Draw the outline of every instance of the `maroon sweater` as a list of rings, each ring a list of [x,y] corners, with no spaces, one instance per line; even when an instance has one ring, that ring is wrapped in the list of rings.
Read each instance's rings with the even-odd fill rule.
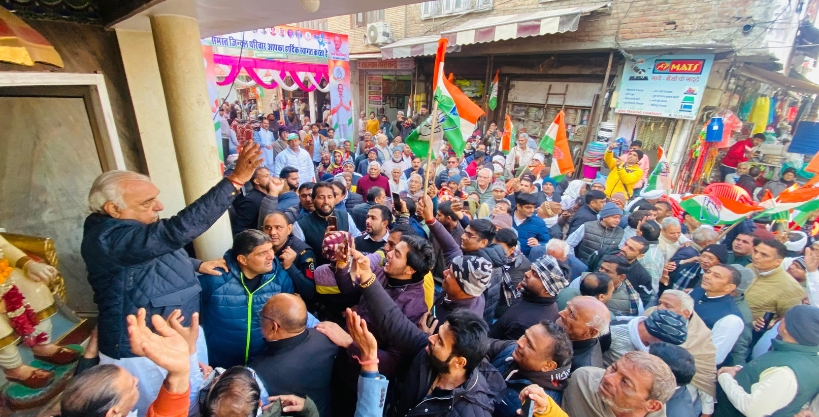
[[[390,191],[389,180],[387,177],[381,174],[374,180],[368,175],[361,177],[358,181],[356,193],[360,195],[366,200],[369,189],[375,186],[382,187],[380,188],[384,189],[385,195],[389,196]]]

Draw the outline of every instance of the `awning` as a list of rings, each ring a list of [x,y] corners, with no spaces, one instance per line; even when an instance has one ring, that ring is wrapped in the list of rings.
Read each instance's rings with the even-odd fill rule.
[[[407,38],[381,47],[381,59],[385,60],[421,56],[435,55],[437,51],[438,41],[441,37],[437,35],[424,36]],[[451,44],[447,48],[448,53],[460,51],[460,46]]]
[[[602,2],[580,7],[552,10],[545,10],[540,12],[488,17],[471,20],[451,30],[443,31],[440,36],[447,38],[451,45],[464,45],[543,35],[577,30],[579,22],[581,16],[610,5],[610,2]]]
[[[775,85],[786,88],[796,92],[811,94],[819,94],[819,85],[813,83],[808,81],[804,81],[789,77],[782,74],[770,71],[750,65],[744,65],[741,69],[743,74],[762,82]]]

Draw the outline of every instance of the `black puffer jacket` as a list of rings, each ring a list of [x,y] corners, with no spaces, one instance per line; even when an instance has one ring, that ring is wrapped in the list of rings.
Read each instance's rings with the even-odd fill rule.
[[[492,263],[493,271],[488,285],[483,294],[485,299],[484,318],[487,323],[492,323],[495,317],[495,312],[500,300],[502,271],[500,271],[507,261],[506,251],[499,245],[493,243],[477,251],[463,254],[469,256],[477,256],[488,260]]]
[[[469,375],[466,382],[444,397],[425,399],[436,378],[436,373],[429,365],[425,348],[429,343],[427,334],[422,331],[404,315],[378,282],[362,290],[362,295],[370,306],[371,324],[386,340],[391,340],[400,353],[402,360],[412,360],[405,378],[398,382],[393,416],[441,416],[464,417],[490,417],[506,386],[501,374],[484,359]]]

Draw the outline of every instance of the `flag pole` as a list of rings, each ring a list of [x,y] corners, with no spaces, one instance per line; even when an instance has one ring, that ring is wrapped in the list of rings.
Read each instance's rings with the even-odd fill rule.
[[[425,172],[424,191],[424,195],[428,194],[427,193],[432,162],[433,150],[434,138],[437,120],[437,116],[438,104],[437,100],[433,99],[433,105],[431,121],[431,130],[428,153],[427,158],[427,162]]]
[[[716,240],[718,241],[722,239],[726,234],[737,226],[745,220],[743,218],[735,223],[726,228],[723,228],[718,236]]]

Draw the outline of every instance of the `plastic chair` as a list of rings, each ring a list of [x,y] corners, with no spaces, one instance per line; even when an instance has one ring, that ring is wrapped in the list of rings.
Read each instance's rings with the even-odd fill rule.
[[[736,185],[725,183],[712,183],[705,187],[702,194],[710,194],[719,197],[726,198],[738,201],[744,204],[754,204],[753,200],[746,190]]]

